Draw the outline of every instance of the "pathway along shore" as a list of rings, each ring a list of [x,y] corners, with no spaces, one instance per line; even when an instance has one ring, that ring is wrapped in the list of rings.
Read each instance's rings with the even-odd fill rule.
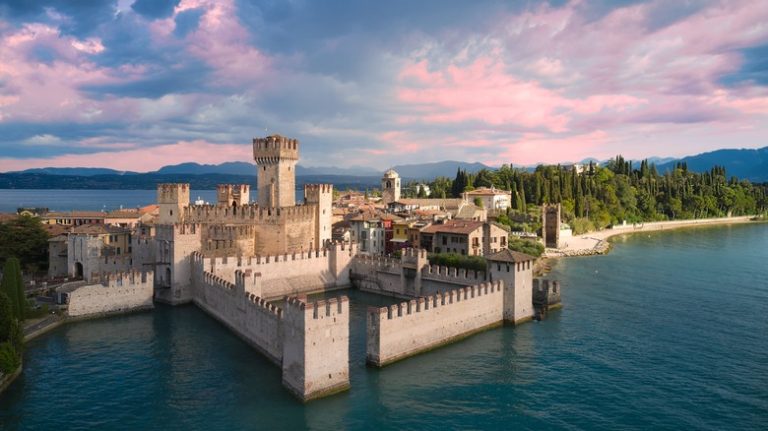
[[[562,239],[563,247],[556,249],[547,248],[543,256],[549,258],[583,256],[605,254],[611,248],[607,240],[612,236],[645,232],[660,231],[688,227],[748,223],[756,221],[755,216],[742,216],[740,217],[732,217],[701,219],[654,222],[630,224],[619,226],[609,229],[602,230]]]

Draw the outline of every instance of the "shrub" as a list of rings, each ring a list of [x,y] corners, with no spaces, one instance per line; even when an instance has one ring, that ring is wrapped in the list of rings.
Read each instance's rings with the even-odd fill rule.
[[[428,258],[431,265],[436,265],[480,271],[485,271],[487,267],[486,260],[480,256],[471,256],[461,255],[454,253],[441,253],[439,254],[430,254]]]
[[[21,358],[10,342],[4,342],[0,344],[0,371],[8,375],[18,369],[21,364]]]
[[[508,245],[509,249],[519,252],[527,254],[534,257],[539,257],[543,254],[544,250],[544,245],[534,240],[530,240],[511,237]]]

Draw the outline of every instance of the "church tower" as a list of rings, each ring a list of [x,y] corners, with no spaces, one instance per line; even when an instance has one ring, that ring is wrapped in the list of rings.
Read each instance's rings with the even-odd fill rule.
[[[295,206],[295,169],[298,159],[298,140],[286,138],[279,135],[274,135],[264,138],[253,138],[253,149],[254,159],[257,165],[257,182],[258,204],[260,208],[288,207]]]
[[[382,196],[382,201],[385,205],[400,200],[401,180],[398,173],[392,169],[390,169],[385,172],[381,182]]]

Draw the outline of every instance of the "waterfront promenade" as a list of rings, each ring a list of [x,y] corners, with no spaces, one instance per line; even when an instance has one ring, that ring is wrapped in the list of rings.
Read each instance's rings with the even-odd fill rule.
[[[569,257],[593,255],[606,253],[610,247],[607,240],[611,237],[619,235],[668,230],[690,227],[748,223],[754,221],[754,216],[741,216],[739,217],[731,217],[700,219],[667,221],[629,224],[587,233],[569,238],[565,238],[560,241],[564,244],[559,248],[546,250],[543,256],[552,258],[559,257]]]

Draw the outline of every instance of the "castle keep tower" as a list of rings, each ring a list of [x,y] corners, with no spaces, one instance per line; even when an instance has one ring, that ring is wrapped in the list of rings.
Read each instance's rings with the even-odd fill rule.
[[[179,184],[175,183],[169,184],[159,184],[157,190],[157,202],[159,206],[159,213],[158,224],[172,224],[177,223],[181,220],[183,209],[189,206],[190,198],[190,187],[188,183]]]
[[[229,184],[221,184],[217,186],[217,203],[221,206],[240,206],[247,205],[250,200],[250,186],[246,184],[239,184],[235,185]]]
[[[381,185],[382,193],[382,201],[385,205],[399,200],[400,198],[401,180],[398,173],[392,169],[388,169],[385,173],[382,179]]]
[[[274,135],[264,138],[253,138],[253,152],[258,171],[257,178],[258,202],[259,207],[263,208],[284,207],[295,206],[295,167],[298,160],[298,140],[286,138],[278,135]]]

